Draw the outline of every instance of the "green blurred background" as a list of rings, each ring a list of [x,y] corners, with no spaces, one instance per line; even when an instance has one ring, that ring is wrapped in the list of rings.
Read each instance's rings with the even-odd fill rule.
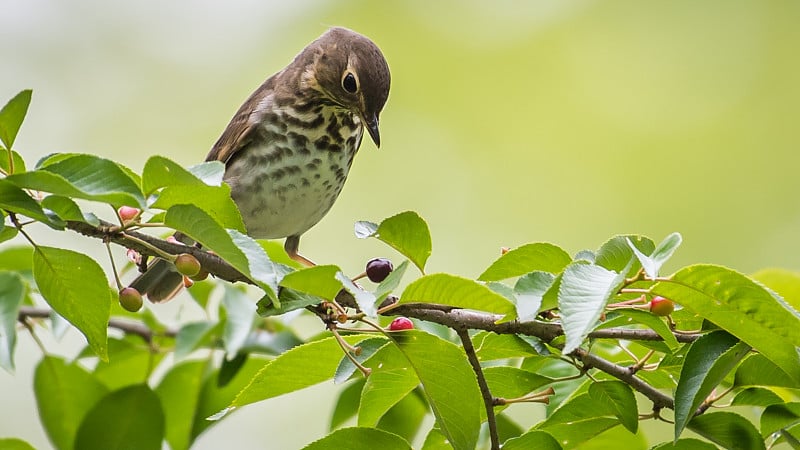
[[[614,233],[642,233],[659,240],[672,231],[682,232],[685,242],[668,269],[696,262],[720,263],[748,273],[770,265],[800,270],[800,211],[797,206],[800,129],[800,3],[793,1],[492,1],[246,1],[230,2],[200,1],[0,0],[0,103],[27,87],[34,90],[32,107],[15,146],[30,163],[54,151],[88,152],[115,159],[139,171],[149,155],[160,154],[188,165],[201,161],[238,106],[264,78],[283,67],[301,48],[332,25],[346,26],[369,36],[381,47],[392,69],[392,91],[381,121],[382,148],[378,151],[366,139],[341,197],[327,218],[304,237],[301,249],[316,262],[340,264],[349,273],[358,273],[367,259],[390,253],[377,243],[356,240],[351,230],[355,219],[378,220],[404,210],[417,210],[430,224],[434,245],[429,269],[476,277],[499,253],[500,247],[539,241],[555,242],[571,252],[596,248]],[[285,399],[272,400],[240,412],[201,438],[198,448],[218,448],[236,438],[236,448],[294,448],[324,434],[333,393],[327,384]],[[0,434],[21,436],[45,448],[49,446],[38,425],[31,390],[31,369],[40,355],[28,337],[20,337],[17,376],[0,373],[0,396],[8,406],[0,409]],[[73,355],[81,340],[73,335],[55,347]],[[63,236],[48,237],[42,230],[41,241],[64,245]],[[73,248],[89,248],[76,234]]]

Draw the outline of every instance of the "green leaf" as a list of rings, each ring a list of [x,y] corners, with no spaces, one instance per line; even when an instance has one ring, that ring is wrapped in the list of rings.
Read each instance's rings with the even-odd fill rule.
[[[389,370],[376,370],[368,377],[361,394],[358,421],[358,426],[375,426],[388,410],[409,394],[420,383],[414,371],[408,368],[397,368]]]
[[[97,227],[101,222],[92,214],[83,214],[75,201],[68,197],[57,195],[49,195],[41,201],[42,207],[48,209],[57,215],[62,221],[75,221],[88,223]]]
[[[616,381],[601,381],[590,384],[588,392],[593,400],[600,403],[605,403],[610,406],[615,415],[626,429],[632,433],[636,433],[638,429],[638,410],[636,400],[633,392],[630,386],[622,382]]]
[[[428,416],[429,409],[427,404],[420,389],[416,389],[407,395],[391,408],[383,416],[378,423],[377,428],[397,435],[403,438],[410,443],[420,431],[422,427],[423,420]]]
[[[13,226],[6,226],[5,222],[6,212],[0,209],[0,243],[7,241],[12,239],[18,235],[18,229]]]
[[[421,450],[452,450],[453,446],[449,442],[446,436],[435,425],[429,432],[422,446]]]
[[[659,336],[663,338],[666,345],[671,349],[677,348],[679,344],[675,336],[661,317],[656,316],[648,311],[637,310],[625,308],[627,309],[618,309],[614,312],[633,321],[646,326],[656,332]],[[609,318],[614,317],[609,314]]]
[[[125,205],[142,208],[146,205],[137,181],[133,179],[125,168],[110,160],[87,154],[65,154],[48,160],[37,170],[11,175],[5,179],[21,187],[70,197],[112,204],[115,208]]]
[[[225,228],[234,229],[241,232],[245,232],[245,226],[240,211],[231,198],[230,187],[226,184],[218,187],[201,184],[196,187],[172,186],[163,189],[155,202],[150,206],[153,208],[167,210],[174,205],[191,204],[206,212]]]
[[[402,304],[415,303],[430,303],[488,312],[504,316],[498,322],[513,321],[517,312],[514,304],[503,296],[496,293],[484,285],[468,279],[444,273],[422,276],[406,287],[398,303]]]
[[[0,111],[0,139],[7,149],[11,149],[15,141],[17,134],[26,115],[31,100],[32,90],[27,89],[20,92],[5,104]]]
[[[436,336],[417,330],[410,330],[392,335],[401,351],[410,362],[422,385],[424,393],[433,411],[437,424],[450,443],[457,450],[465,449],[474,450],[477,440],[483,403],[474,374],[461,348]]]
[[[555,274],[561,272],[572,260],[568,253],[559,247],[549,243],[530,243],[509,251],[504,254],[493,263],[477,278],[481,281],[498,281],[526,274],[535,271],[542,271]]]
[[[223,182],[226,165],[220,161],[205,161],[205,162],[188,167],[189,172],[209,186],[220,186]]]
[[[39,204],[23,190],[6,179],[0,179],[0,208],[23,215],[46,224],[54,228],[64,228],[60,224],[54,223],[44,212]]]
[[[353,296],[359,309],[366,315],[369,317],[377,317],[376,297],[370,292],[365,290],[356,284],[346,275],[340,271],[335,274],[336,280],[341,283],[342,287]]]
[[[583,393],[572,398],[565,402],[546,419],[538,424],[533,428],[545,431],[550,434],[565,448],[574,448],[579,444],[619,424],[619,420],[615,417],[610,405],[598,402],[591,398],[588,393]]]
[[[157,366],[165,354],[160,352],[154,354],[151,347],[139,337],[134,335],[130,335],[120,339],[109,339],[109,362],[99,361],[95,367],[93,374],[95,378],[111,390],[115,390],[123,387],[145,382],[148,378],[153,367]]]
[[[263,358],[250,356],[239,369],[233,378],[228,380],[226,384],[221,383],[220,369],[213,369],[203,380],[203,385],[192,430],[192,440],[212,426],[219,422],[208,420],[209,416],[228,406],[243,388],[248,385],[250,381],[269,361]]]
[[[506,366],[485,367],[484,372],[485,378],[489,386],[493,396],[505,398],[509,399],[521,397],[534,392],[546,385],[554,382],[553,379],[536,373],[514,367]]]
[[[68,450],[72,450],[79,425],[88,412],[107,392],[107,388],[84,369],[75,363],[68,364],[65,360],[52,356],[45,356],[37,365],[34,376],[34,388],[40,420],[50,440],[56,448]]]
[[[648,276],[653,278],[657,277],[661,267],[672,255],[682,241],[682,236],[678,233],[672,233],[660,243],[649,256],[639,250],[629,238],[626,238],[626,241]]]
[[[164,376],[155,391],[160,400],[164,412],[166,428],[166,439],[172,450],[188,450],[192,442],[192,428],[197,415],[197,409],[205,373],[207,369],[207,362],[201,361],[187,361],[171,368]]]
[[[743,390],[736,394],[731,403],[732,406],[746,405],[749,406],[759,406],[763,407],[779,403],[783,403],[783,399],[771,390],[764,388],[756,387],[752,387]]]
[[[564,271],[558,295],[563,327],[566,339],[563,351],[565,355],[578,348],[599,319],[607,302],[621,287],[625,276],[599,266],[580,263],[574,263],[567,267]]]
[[[148,196],[160,188],[164,188],[159,195],[152,207],[166,210],[176,204],[192,204],[205,211],[224,227],[244,232],[245,228],[239,210],[231,198],[229,185],[221,183],[224,165],[217,161],[205,163],[187,170],[175,162],[160,156],[153,156],[146,162],[142,176],[142,189]]]
[[[680,439],[674,442],[666,442],[655,446],[650,450],[718,450],[718,448],[712,444],[698,439],[688,438]]]
[[[257,242],[235,230],[226,230],[213,218],[203,210],[193,205],[186,204],[172,206],[165,215],[165,224],[170,227],[182,232],[209,249],[213,250],[219,256],[243,274],[258,284],[276,304],[278,308],[280,305],[275,294],[277,290],[277,269],[275,265],[267,256],[264,250]]]
[[[380,303],[399,286],[403,276],[408,266],[409,260],[405,260],[398,266],[379,284],[374,293],[376,299],[376,303]]]
[[[761,270],[750,276],[755,280],[763,284],[777,293],[796,310],[800,310],[800,272],[783,269],[772,268]]]
[[[325,299],[284,287],[279,290],[280,306],[275,306],[271,298],[265,295],[257,303],[257,314],[262,317],[266,317],[278,315],[291,311],[322,303]]]
[[[362,221],[356,223],[355,228],[356,236],[360,238],[375,237],[389,245],[408,258],[424,273],[425,264],[431,253],[432,249],[431,238],[427,223],[414,211],[406,211],[385,219],[376,228],[374,223]]]
[[[29,246],[5,247],[0,253],[0,270],[4,270],[16,272],[26,277],[32,274],[33,266],[33,248]]]
[[[544,296],[553,284],[557,277],[547,272],[535,271],[519,277],[514,287],[514,294],[516,298],[516,304],[517,314],[520,321],[534,320],[541,309]]]
[[[366,381],[363,377],[349,384],[342,390],[337,398],[329,427],[329,431],[339,428],[343,424],[357,414],[360,401],[361,392]]]
[[[7,450],[36,450],[32,445],[27,442],[20,439],[14,438],[0,438],[0,448]]]
[[[670,281],[656,284],[652,289],[653,293],[670,299],[728,331],[750,345],[771,360],[798,383],[800,383],[800,359],[796,350],[800,343],[800,314],[787,305],[776,295],[759,284],[728,268],[710,265],[696,265],[682,269],[670,277]]]
[[[339,450],[343,449],[354,450],[372,450],[376,449],[387,450],[411,450],[411,446],[402,438],[394,434],[373,428],[354,428],[345,428],[335,431],[327,436],[310,444],[303,448],[303,450]]]
[[[692,345],[685,358],[675,395],[675,416],[674,437],[676,441],[686,425],[690,420],[701,403],[710,395],[713,390],[749,351],[750,347],[725,331],[717,330],[698,338]]]
[[[646,237],[638,235],[620,235],[612,238],[603,244],[597,252],[595,260],[595,264],[616,272],[621,272],[626,269],[625,276],[629,278],[641,269],[641,265],[628,244],[629,240],[641,252],[645,254],[651,254],[655,248],[653,241]],[[630,264],[632,260],[635,264]]]
[[[224,323],[223,334],[223,342],[226,353],[228,359],[234,358],[244,344],[253,327],[256,307],[254,303],[240,290],[229,284],[224,284],[224,295],[222,299],[222,306],[225,312],[226,319]]]
[[[161,188],[169,186],[198,187],[209,186],[197,176],[182,166],[162,156],[156,155],[150,157],[145,164],[142,173],[141,185],[143,193],[149,196]],[[220,166],[224,167],[224,165],[215,161],[215,164],[208,166],[209,169]]]
[[[267,363],[250,381],[248,385],[238,394],[230,406],[237,407],[264,400],[315,385],[332,378],[342,356],[342,351],[334,337],[330,337],[295,347]],[[371,336],[365,335],[351,335],[342,338],[350,344],[354,345]]]
[[[734,450],[760,450],[765,449],[765,445],[753,424],[742,416],[729,412],[709,412],[695,417],[688,424],[689,429],[727,449]]]
[[[88,413],[81,424],[76,436],[75,447],[82,450],[113,450],[117,449],[160,450],[165,430],[165,419],[159,398],[146,384],[131,386],[112,392],[98,402]]]
[[[107,328],[110,316],[112,296],[103,270],[95,261],[83,254],[69,250],[49,247],[38,246],[33,256],[33,274],[42,295],[51,307],[83,333],[92,349],[102,360],[107,361]]]
[[[784,403],[774,404],[766,407],[761,416],[760,420],[761,436],[765,438],[772,434],[800,423],[800,403],[796,402]]]
[[[538,355],[538,352],[525,340],[519,336],[514,334],[499,334],[483,331],[472,337],[476,351],[476,355],[481,362],[501,359],[533,356]]]
[[[368,360],[373,359],[366,366],[384,369],[382,370],[401,368],[406,364],[406,360],[402,356],[397,349],[390,345],[388,340],[382,336],[378,337],[369,338],[359,343],[360,353],[352,355],[356,361],[363,364]],[[351,378],[358,369],[349,358],[343,357],[336,369],[333,380],[337,384],[343,383]],[[390,364],[387,358],[387,353],[391,356],[396,356]],[[398,359],[405,364],[398,364]]]
[[[19,310],[26,295],[26,286],[19,274],[12,272],[0,271],[0,365],[6,370],[10,372],[14,372],[14,353],[16,342],[16,328],[18,321]]]
[[[329,300],[333,300],[342,288],[342,284],[335,277],[337,273],[341,271],[340,267],[333,265],[319,265],[292,272],[283,277],[280,283],[281,286]]]
[[[0,169],[3,170],[7,174],[25,172],[26,170],[25,162],[22,156],[18,152],[11,150],[11,157],[13,161],[13,169],[9,162],[8,154],[9,150],[5,149],[0,145],[0,151],[5,154],[0,154]]]
[[[797,388],[797,382],[792,379],[782,370],[771,361],[761,354],[755,354],[748,356],[738,368],[734,378],[734,386],[775,386],[793,388]]]
[[[372,222],[366,221],[356,221],[354,227],[354,231],[357,238],[362,239],[373,237],[377,232],[378,228],[378,224]]]
[[[511,439],[505,442],[502,446],[503,450],[528,450],[532,449],[541,450],[560,450],[563,448],[556,439],[546,432],[537,430],[532,430],[516,438]]]
[[[181,360],[203,345],[209,343],[215,333],[219,332],[219,323],[204,321],[192,322],[182,325],[177,334],[175,340],[175,348],[174,359]]]

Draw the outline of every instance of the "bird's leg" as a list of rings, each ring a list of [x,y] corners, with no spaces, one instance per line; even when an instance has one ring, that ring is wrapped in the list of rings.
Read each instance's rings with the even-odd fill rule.
[[[284,248],[290,258],[299,263],[304,265],[308,267],[313,267],[317,265],[312,261],[303,256],[298,253],[299,243],[299,236],[291,236],[286,238]]]

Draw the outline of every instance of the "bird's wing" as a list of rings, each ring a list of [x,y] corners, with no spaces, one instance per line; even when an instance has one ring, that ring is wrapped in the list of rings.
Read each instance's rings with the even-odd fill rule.
[[[250,143],[253,131],[258,127],[265,113],[269,110],[272,97],[274,76],[266,81],[243,103],[210,151],[205,161],[219,161],[226,163],[240,150]]]

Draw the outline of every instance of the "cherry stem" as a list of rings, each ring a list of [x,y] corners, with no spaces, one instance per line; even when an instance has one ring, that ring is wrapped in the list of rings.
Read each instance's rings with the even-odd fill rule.
[[[123,232],[122,233],[125,238],[145,247],[156,254],[159,257],[166,260],[174,263],[177,257],[176,255],[169,254],[147,242],[132,235]]]
[[[358,280],[365,278],[367,275],[367,273],[366,272],[362,272],[361,274],[354,276],[356,277],[351,278],[351,281],[355,282]]]
[[[123,286],[119,277],[119,274],[111,251],[110,242],[106,239],[105,243],[114,276],[114,279],[117,285],[118,290],[122,291]]]

